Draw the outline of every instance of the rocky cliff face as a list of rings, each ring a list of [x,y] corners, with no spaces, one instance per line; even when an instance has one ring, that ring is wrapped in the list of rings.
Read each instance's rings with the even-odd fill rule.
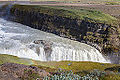
[[[42,13],[39,11],[32,11],[24,10],[18,7],[21,7],[16,5],[10,9],[10,11],[11,15],[15,17],[11,19],[13,20],[20,23],[27,25],[33,28],[48,32],[53,33],[62,37],[64,37],[75,40],[86,43],[97,48],[97,49],[103,53],[108,54],[106,53],[117,52],[120,50],[120,39],[118,30],[119,26],[115,27],[109,24],[101,23],[97,22],[90,22],[90,18],[86,18],[83,20],[75,18],[74,19],[69,17],[69,18],[67,17],[57,16],[57,14],[53,15],[46,14]]]

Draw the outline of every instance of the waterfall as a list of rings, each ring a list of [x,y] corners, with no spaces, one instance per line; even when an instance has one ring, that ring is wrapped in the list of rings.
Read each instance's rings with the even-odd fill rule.
[[[90,46],[86,44],[71,40],[57,36],[53,34],[44,32],[36,29],[33,29],[27,26],[17,23],[9,21],[3,20],[5,19],[0,18],[0,54],[7,54],[17,56],[22,58],[26,58],[43,61],[62,61],[66,60],[73,61],[89,61],[96,62],[109,63],[109,61],[105,59],[103,55],[96,49],[95,48]]]
[[[109,63],[110,61],[105,59],[103,55],[96,49],[86,44],[75,41],[70,40],[65,38],[60,37],[53,34],[44,32],[39,30],[33,29],[27,26],[17,23],[5,20],[4,19],[8,19],[8,16],[10,16],[10,7],[13,5],[8,5],[10,6],[6,7],[5,11],[0,12],[1,15],[4,15],[3,20],[1,17],[0,20],[0,54],[7,54],[17,56],[22,58],[26,58],[43,61],[79,61],[89,61],[96,62]]]

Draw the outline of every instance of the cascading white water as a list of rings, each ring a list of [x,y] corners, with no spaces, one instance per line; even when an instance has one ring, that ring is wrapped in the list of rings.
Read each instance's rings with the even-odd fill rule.
[[[28,58],[36,60],[45,61],[59,61],[63,60],[80,61],[86,61],[101,62],[106,63],[108,62],[98,50],[86,44],[75,41],[70,40],[65,38],[62,38],[53,34],[44,32],[39,30],[33,29],[29,27],[18,23],[7,21],[3,19],[0,18],[0,53],[3,54],[7,54],[16,56],[24,58]],[[40,40],[40,42],[38,43],[33,42],[36,40]],[[51,43],[53,44],[48,44]]]

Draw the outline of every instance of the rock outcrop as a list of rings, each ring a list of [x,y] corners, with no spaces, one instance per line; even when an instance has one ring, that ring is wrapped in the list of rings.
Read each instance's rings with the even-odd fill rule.
[[[43,40],[35,40],[33,43],[38,45],[41,44],[43,45],[43,48],[45,52],[46,59],[50,59],[49,58],[52,52],[52,45],[53,43],[49,41]],[[36,49],[37,53],[40,53],[40,49],[38,48]]]
[[[34,66],[29,66],[21,64],[11,63],[5,63],[1,65],[0,68],[0,80],[32,80],[32,79],[37,80],[44,79],[42,78],[46,76],[50,74],[44,70],[38,68]]]

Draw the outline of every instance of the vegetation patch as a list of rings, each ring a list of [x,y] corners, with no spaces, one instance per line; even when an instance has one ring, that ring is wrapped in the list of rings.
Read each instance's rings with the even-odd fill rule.
[[[116,66],[120,66],[119,64],[114,64],[104,63],[90,62],[75,61],[65,61],[55,62],[57,61],[44,62],[33,60],[27,59],[19,58],[15,56],[4,54],[0,54],[0,64],[2,64],[8,62],[21,64],[30,65],[38,66],[38,67],[43,69],[46,70],[50,71],[51,68],[51,72],[56,70],[57,69],[61,69],[59,68],[67,70],[72,70],[74,72],[78,72],[82,70],[85,71],[85,70],[89,71],[94,69],[98,69],[103,71],[103,70],[107,68]],[[32,60],[32,65],[31,63]]]
[[[120,64],[115,64],[103,63],[91,62],[87,62],[77,61],[79,62],[75,61],[67,61],[53,62],[38,62],[40,61],[36,62],[37,66],[39,66],[39,65],[47,67],[61,69],[59,68],[64,69],[70,71],[68,70],[72,70],[74,72],[86,71],[90,71],[96,69],[104,71],[104,69],[105,69],[109,67],[117,66]]]
[[[117,19],[107,14],[103,13],[99,11],[92,10],[82,9],[79,10],[71,9],[60,8],[47,6],[32,5],[15,5],[12,7],[12,11],[13,13],[15,9],[22,11],[29,12],[36,12],[45,14],[53,16],[59,16],[67,18],[74,19],[86,20],[90,22],[104,23],[108,24],[115,23],[113,22],[117,21]]]
[[[106,5],[120,5],[120,2],[106,2]]]
[[[86,78],[97,79],[97,78],[101,80],[118,80],[120,79],[120,75],[117,73],[119,73],[118,71],[120,67],[120,64],[116,64],[102,63],[92,62],[72,61],[62,61],[58,62],[54,61],[48,62],[44,62],[32,60],[33,63],[32,66],[37,66],[37,67],[50,73],[52,75],[44,77],[44,79],[49,80],[50,78],[54,80],[55,79],[59,78],[59,79],[63,78],[68,79],[74,78],[75,79],[77,78],[82,80]],[[13,56],[4,54],[0,54],[0,64],[2,64],[8,62],[16,63],[21,64],[30,65],[30,61],[25,61],[27,60],[23,59]],[[22,78],[23,80],[26,79],[30,80],[42,77],[40,76],[35,72],[32,72],[31,74],[31,70],[24,70],[24,73],[28,75],[27,76],[23,76]]]
[[[28,65],[32,64],[32,60],[28,59],[19,58],[15,56],[4,54],[0,54],[0,64],[7,63],[8,62],[15,63]]]

